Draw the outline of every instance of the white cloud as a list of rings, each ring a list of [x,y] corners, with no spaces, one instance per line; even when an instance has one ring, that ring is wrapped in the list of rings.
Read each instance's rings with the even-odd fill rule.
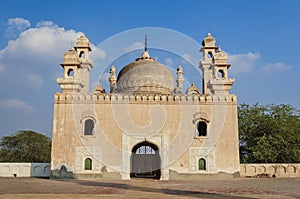
[[[25,102],[22,101],[17,99],[8,99],[6,100],[0,100],[0,103],[1,107],[11,109],[19,109],[23,110],[32,111],[34,110],[34,108]]]
[[[262,65],[262,70],[265,72],[269,73],[270,72],[278,72],[290,70],[293,67],[284,63],[278,62],[276,63],[270,63],[263,66]]]
[[[95,45],[91,45],[92,51],[90,55],[90,56],[92,60],[96,60],[100,58],[100,59],[104,60],[106,57],[106,52],[103,50],[99,48],[94,46]]]
[[[75,42],[78,37],[84,33],[77,33],[73,30],[69,30],[67,31],[63,28],[58,28],[54,26],[51,27],[45,26],[37,28],[31,28],[21,33],[19,37],[15,40],[9,41],[5,49],[3,54],[7,56],[13,56],[19,58],[26,59],[30,59],[34,58],[36,60],[44,59],[49,60],[59,55],[63,57],[63,53],[67,50],[68,46],[70,48],[72,42],[76,43]]]
[[[23,18],[15,17],[17,18],[12,18],[8,19],[7,25],[8,25],[6,32],[6,36],[9,37],[16,37],[18,33],[30,27],[31,25],[31,23],[27,20]]]
[[[256,63],[261,57],[259,53],[255,53],[250,52],[243,54],[228,55],[228,64],[229,62],[232,66],[230,69],[232,74],[236,74],[248,72],[254,69],[256,65]]]
[[[31,23],[27,20],[23,18],[15,17],[17,18],[12,18],[8,19],[8,26],[12,26],[18,29],[19,30],[23,30],[29,27],[30,27]]]
[[[133,44],[128,47],[124,48],[124,51],[126,52],[135,51],[133,50],[143,49],[144,48],[144,44],[141,42],[134,42]]]
[[[36,27],[25,30],[19,34],[17,38],[9,41],[6,47],[0,50],[0,85],[7,85],[16,86],[17,89],[22,89],[26,88],[31,89],[38,89],[42,87],[45,81],[51,77],[53,78],[57,72],[61,70],[59,63],[62,62],[64,54],[67,50],[75,45],[77,39],[84,33],[73,30],[66,30],[63,28],[59,27],[51,21],[45,21],[37,24]],[[105,56],[105,52],[96,49],[96,54],[101,57]],[[23,20],[23,23],[28,25],[31,22],[25,23],[28,20]],[[22,24],[20,19],[18,24]]]
[[[36,25],[37,28],[46,27],[55,28],[59,28],[58,25],[57,25],[51,21],[41,21],[43,22],[38,22]]]
[[[173,60],[170,58],[166,58],[165,63],[167,64],[165,65],[171,66],[173,64]]]

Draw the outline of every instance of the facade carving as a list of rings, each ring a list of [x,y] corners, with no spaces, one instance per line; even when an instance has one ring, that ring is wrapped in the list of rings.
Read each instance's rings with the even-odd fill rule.
[[[96,172],[100,173],[101,171],[102,166],[100,161],[101,159],[101,148],[99,147],[76,147],[76,151],[75,168],[75,172],[80,172],[91,173],[89,172],[98,173]],[[85,160],[88,158],[94,161],[91,162],[91,170],[85,170]]]
[[[193,84],[187,90],[184,95],[183,87],[183,69],[180,65],[177,70],[177,78],[173,77],[172,73],[168,68],[151,57],[146,47],[141,56],[124,67],[118,74],[115,67],[111,67],[109,80],[110,86],[108,93],[99,83],[90,93],[89,89],[89,74],[93,67],[93,62],[88,58],[91,50],[89,41],[84,35],[79,38],[74,48],[65,53],[62,65],[64,72],[63,77],[56,79],[62,91],[54,94],[54,109],[52,141],[51,178],[92,176],[102,178],[114,178],[129,179],[135,177],[151,177],[164,180],[182,178],[189,176],[200,179],[202,175],[217,175],[223,173],[235,176],[240,172],[238,141],[237,110],[237,97],[229,92],[235,80],[228,77],[228,70],[230,66],[227,62],[227,55],[221,50],[220,46],[215,46],[215,40],[209,33],[203,40],[201,50],[203,57],[199,64],[202,73],[199,77],[199,82],[202,81],[202,91]]]

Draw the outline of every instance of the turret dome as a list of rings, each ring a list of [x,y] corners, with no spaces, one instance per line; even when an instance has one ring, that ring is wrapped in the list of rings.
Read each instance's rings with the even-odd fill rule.
[[[202,46],[207,47],[215,47],[215,45],[216,41],[214,37],[213,38],[209,32],[202,42]]]
[[[71,49],[67,51],[64,55],[64,62],[61,64],[66,65],[75,65],[79,64],[79,58],[77,52],[73,49]]]
[[[76,45],[77,43],[76,48],[87,48],[91,51],[90,47],[90,43],[88,39],[85,35],[80,36],[77,40]]]

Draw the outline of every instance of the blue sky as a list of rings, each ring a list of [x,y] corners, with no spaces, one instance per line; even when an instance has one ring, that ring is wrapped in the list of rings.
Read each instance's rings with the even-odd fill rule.
[[[143,44],[143,34],[148,33],[149,53],[162,63],[169,66],[174,72],[179,64],[185,69],[186,86],[193,82],[201,88],[201,77],[191,75],[198,71],[197,64],[202,57],[198,50],[205,35],[209,32],[216,38],[217,42],[229,56],[229,61],[232,65],[229,71],[229,76],[236,79],[231,92],[237,94],[239,103],[253,104],[257,102],[261,104],[290,104],[300,110],[300,68],[298,63],[300,40],[300,1],[296,0],[257,0],[247,1],[237,0],[203,1],[199,0],[191,1],[176,1],[172,0],[158,1],[118,1],[114,0],[106,1],[79,0],[67,1],[10,0],[1,3],[0,23],[0,136],[11,134],[19,130],[32,130],[51,136],[53,107],[53,94],[60,91],[55,79],[62,76],[62,69],[59,64],[63,59],[63,55],[75,42],[80,35],[85,34],[89,39],[94,49],[93,55],[95,66],[91,73],[91,88],[98,79],[105,87],[108,67],[115,64],[118,70],[140,55]],[[109,61],[111,49],[127,49],[126,53]],[[166,31],[168,36],[151,34],[152,30]]]

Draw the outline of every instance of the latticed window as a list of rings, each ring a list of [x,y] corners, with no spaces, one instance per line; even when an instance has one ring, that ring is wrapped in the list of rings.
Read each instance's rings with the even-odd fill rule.
[[[84,135],[93,135],[94,133],[94,121],[91,119],[87,119],[86,121],[85,119],[84,126]]]
[[[85,161],[85,170],[92,170],[92,159],[88,158],[86,158]]]
[[[200,158],[198,162],[199,166],[199,170],[206,170],[206,163],[205,159],[201,158]]]
[[[155,154],[155,151],[152,147],[144,145],[144,146],[139,147],[136,151],[136,154]]]
[[[202,121],[200,121],[199,123],[198,121],[197,128],[198,132],[198,136],[207,136],[207,126],[206,122]]]

